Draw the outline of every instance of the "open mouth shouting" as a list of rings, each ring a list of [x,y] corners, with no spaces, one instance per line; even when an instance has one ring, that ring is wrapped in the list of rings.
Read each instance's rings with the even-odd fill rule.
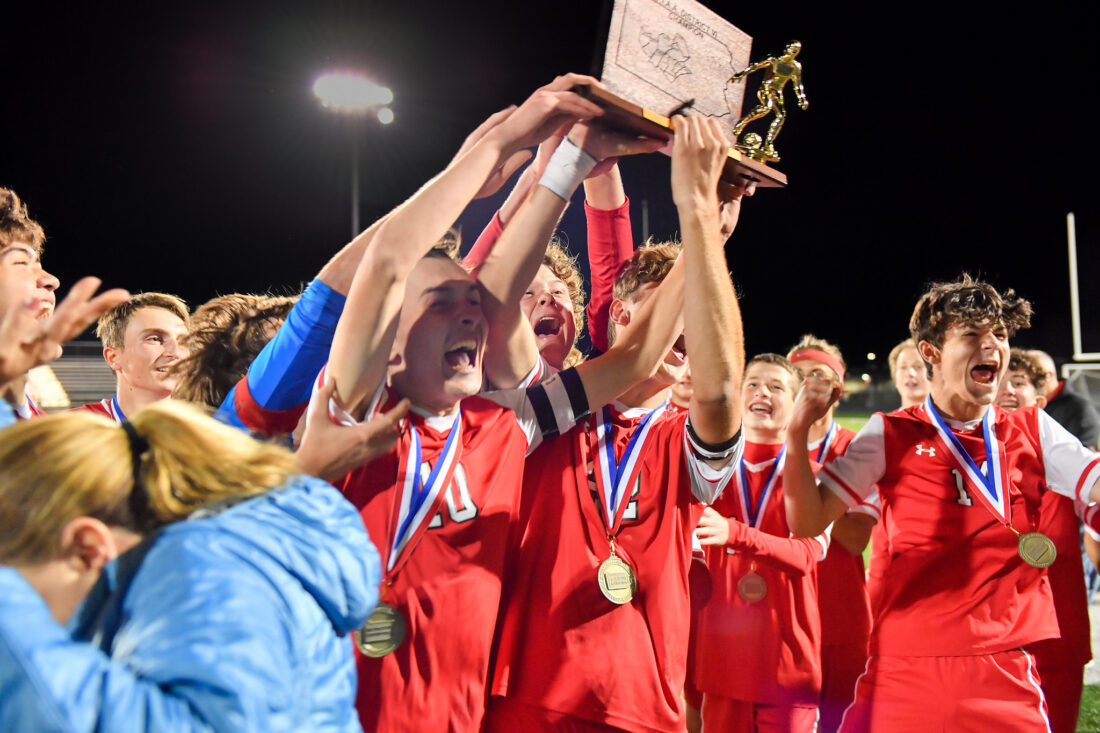
[[[453,372],[457,374],[465,374],[474,372],[479,369],[478,358],[478,340],[470,339],[458,343],[444,352],[444,360]]]
[[[564,321],[560,317],[553,315],[545,315],[537,320],[533,325],[534,333],[536,337],[555,337],[559,335],[564,325]]]
[[[972,367],[970,371],[971,379],[978,385],[993,387],[996,385],[999,374],[999,364],[995,361],[986,361]]]

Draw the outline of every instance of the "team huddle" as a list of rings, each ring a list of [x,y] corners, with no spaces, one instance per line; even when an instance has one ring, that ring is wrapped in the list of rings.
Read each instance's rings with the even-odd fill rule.
[[[98,280],[82,279],[55,309],[56,280],[41,267],[43,234],[14,193],[0,190],[0,377],[5,389],[0,439],[0,725],[4,730],[781,731],[1073,730],[1089,651],[1079,527],[1100,529],[1100,456],[1040,408],[1069,398],[1042,357],[1009,347],[1009,339],[1030,324],[1029,302],[966,276],[925,292],[890,363],[903,408],[874,416],[857,435],[833,420],[847,367],[837,346],[807,334],[784,355],[763,353],[746,360],[740,311],[726,260],[737,262],[736,223],[753,186],[720,180],[730,144],[714,119],[676,116],[671,142],[631,136],[598,125],[602,109],[569,89],[596,79],[567,74],[481,124],[442,172],[334,255],[298,298],[222,295],[193,311],[172,294],[96,292]],[[26,393],[27,373],[95,319],[118,392],[102,402],[45,417]],[[664,149],[671,154],[671,195],[678,214],[680,241],[634,243],[618,157]],[[522,167],[510,195],[463,258],[450,228],[473,199],[493,194]],[[589,295],[573,258],[553,238],[559,219],[581,186],[588,227]],[[582,355],[575,342],[586,327],[594,353]]]

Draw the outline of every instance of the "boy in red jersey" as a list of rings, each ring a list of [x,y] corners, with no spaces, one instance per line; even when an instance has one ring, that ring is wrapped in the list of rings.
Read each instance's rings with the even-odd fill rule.
[[[909,328],[932,375],[932,394],[922,405],[872,417],[844,454],[819,471],[820,488],[815,482],[805,445],[809,429],[838,395],[831,382],[810,378],[797,401],[788,439],[786,511],[795,535],[812,535],[867,495],[877,483],[889,553],[876,612],[867,669],[857,684],[855,701],[845,714],[841,731],[958,729],[964,720],[971,729],[1042,730],[1049,724],[1033,660],[1021,647],[1059,635],[1048,579],[1041,567],[1053,558],[1053,543],[1037,531],[1039,503],[1044,490],[1087,501],[1100,494],[1100,460],[1041,411],[1026,407],[1009,414],[991,405],[1009,361],[1008,337],[1029,324],[1031,308],[1026,301],[965,276],[959,282],[934,285],[917,303]]]
[[[912,338],[908,338],[895,346],[889,354],[888,361],[892,377],[904,408],[920,404],[925,400],[931,388],[926,367]]]
[[[829,553],[817,568],[818,596],[821,620],[821,694],[819,727],[825,733],[831,733],[838,728],[843,712],[851,702],[856,679],[864,670],[871,624],[871,615],[866,584],[863,553],[879,515],[876,497],[855,506],[832,524]],[[845,365],[840,349],[828,342],[807,333],[789,352],[788,358],[804,376],[828,380],[843,389]],[[836,423],[832,408],[810,428],[808,450],[815,463],[822,465],[844,453],[856,433]]]
[[[189,312],[185,303],[175,295],[153,292],[134,294],[129,300],[104,314],[99,320],[95,334],[102,340],[104,359],[116,375],[117,387],[113,397],[76,408],[103,415],[119,423],[142,407],[170,396],[180,378],[173,367],[189,353],[183,342],[187,332]]]
[[[334,337],[330,361],[319,379],[335,381],[334,417],[353,422],[383,411],[403,397],[413,404],[396,449],[347,475],[338,485],[360,510],[373,541],[381,548],[385,573],[378,609],[357,636],[360,720],[366,730],[479,730],[486,697],[491,643],[496,624],[508,541],[518,506],[524,455],[545,436],[566,430],[593,405],[609,400],[622,389],[620,379],[637,380],[650,373],[674,341],[678,314],[639,319],[666,339],[653,342],[636,328],[620,349],[595,362],[566,370],[530,390],[479,397],[488,336],[480,285],[447,256],[424,256],[478,192],[495,188],[527,155],[518,152],[578,117],[600,115],[600,109],[567,90],[577,83],[599,83],[588,77],[567,75],[539,90],[521,106],[493,116],[473,134],[450,165],[386,218],[365,248]],[[563,181],[578,185],[584,174],[577,155],[550,163],[557,177],[541,182],[526,205],[557,195]],[[503,374],[500,384],[519,383],[523,373]],[[535,339],[529,324],[518,318],[529,340]],[[682,276],[669,293],[675,298],[682,289]],[[522,370],[534,369],[533,358]]]
[[[1040,504],[1039,531],[1051,538],[1057,547],[1057,560],[1047,569],[1061,636],[1028,645],[1028,651],[1034,655],[1047,704],[1052,733],[1071,733],[1076,730],[1083,684],[1084,667],[1092,657],[1086,591],[1081,579],[1084,575],[1079,547],[1079,523],[1073,500],[1048,491]],[[1001,382],[995,403],[1007,412],[1028,407],[1044,408],[1046,402],[1044,391],[1046,376],[1042,364],[1028,351],[1012,348],[1008,370]]]
[[[683,295],[684,340],[693,360],[694,391],[688,412],[667,410],[669,387],[681,378],[687,364],[680,349],[671,351],[656,375],[625,390],[616,402],[564,435],[547,441],[527,459],[522,508],[523,534],[506,602],[486,730],[682,731],[684,726],[683,690],[687,654],[688,580],[692,535],[705,501],[711,501],[729,481],[740,442],[739,387],[743,361],[740,315],[725,265],[717,188],[729,144],[713,119],[676,117],[671,182],[683,238],[683,254],[666,277],[676,250],[668,248],[641,248],[620,274],[610,312],[615,339],[608,354],[614,352],[641,312],[676,275],[680,266],[693,287]]]
[[[742,733],[757,731],[813,731],[821,685],[820,624],[817,608],[817,567],[829,547],[825,535],[812,539],[791,538],[784,515],[782,481],[786,428],[802,374],[785,358],[776,354],[760,354],[747,363],[742,390],[745,442],[733,485],[704,511],[697,534],[705,550],[713,588],[710,600],[699,614],[693,640],[695,685],[703,692],[702,717],[704,729]],[[735,654],[738,663],[729,664]]]

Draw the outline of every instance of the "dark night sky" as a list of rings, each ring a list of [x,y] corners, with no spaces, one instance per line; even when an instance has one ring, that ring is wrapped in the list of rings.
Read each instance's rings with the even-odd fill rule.
[[[177,292],[196,305],[217,293],[291,288],[308,279],[348,237],[350,127],[316,105],[309,88],[316,74],[333,65],[360,66],[396,91],[395,125],[361,124],[362,220],[367,223],[406,197],[446,163],[464,136],[482,119],[566,70],[589,71],[599,32],[600,2],[274,2],[241,5],[8,3],[0,15],[0,46],[5,72],[0,101],[0,183],[19,191],[48,232],[46,266],[67,285],[83,274],[98,274],[110,285]],[[1025,294],[1037,307],[1036,327],[1016,340],[1066,355],[1071,351],[1064,214],[1076,211],[1084,281],[1100,277],[1097,164],[1088,108],[1094,107],[1096,4],[1053,5],[1010,16],[999,3],[984,14],[966,4],[707,4],[754,37],[754,58],[780,50],[791,37],[801,40],[809,111],[793,109],[779,143],[790,188],[758,192],[726,250],[742,297],[749,351],[782,350],[807,330],[837,341],[855,365],[869,349],[882,353],[904,336],[911,307],[927,282],[970,271]],[[648,200],[652,233],[672,235],[677,225],[668,192],[668,159],[655,155],[622,163],[638,234],[640,202]],[[496,201],[475,206],[462,220],[467,238],[475,236]],[[578,202],[563,223],[572,242],[584,242],[583,216]],[[1099,316],[1089,345],[1100,351]]]

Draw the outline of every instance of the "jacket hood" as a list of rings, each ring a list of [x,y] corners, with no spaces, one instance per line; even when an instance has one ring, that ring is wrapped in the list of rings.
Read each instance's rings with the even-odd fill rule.
[[[380,560],[356,508],[328,483],[313,477],[295,476],[286,484],[261,495],[233,505],[212,516],[207,512],[201,512],[188,520],[165,528],[165,535],[213,530],[211,541],[239,545],[236,551],[246,558],[253,552],[263,553],[287,570],[317,602],[327,615],[338,633],[343,634],[362,626],[377,602],[380,579]]]

